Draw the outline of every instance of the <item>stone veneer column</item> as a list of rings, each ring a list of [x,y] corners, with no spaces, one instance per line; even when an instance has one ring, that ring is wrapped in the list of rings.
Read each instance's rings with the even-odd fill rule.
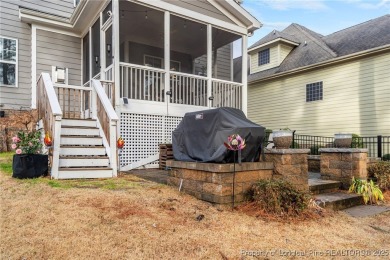
[[[267,162],[273,162],[274,166],[273,174],[272,178],[278,178],[283,179],[291,183],[300,190],[307,191],[309,190],[308,183],[308,162],[307,158],[310,151],[309,149],[265,149],[265,157]]]
[[[368,151],[367,149],[351,148],[320,148],[319,151],[321,154],[320,164],[321,176],[322,179],[334,180],[339,181],[343,183],[343,188],[347,188],[350,186],[352,177],[364,179],[368,178],[367,177],[367,155]]]

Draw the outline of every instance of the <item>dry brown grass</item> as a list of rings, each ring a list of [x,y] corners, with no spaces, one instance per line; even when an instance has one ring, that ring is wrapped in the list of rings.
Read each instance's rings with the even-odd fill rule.
[[[310,250],[325,252],[332,249],[389,249],[390,229],[390,212],[372,217],[358,219],[339,213],[313,220],[285,223],[278,221],[262,220],[239,211],[219,210],[208,203],[197,200],[190,196],[180,193],[174,188],[156,184],[133,177],[115,179],[113,182],[128,182],[130,185],[121,185],[108,188],[97,185],[65,186],[68,188],[58,188],[50,186],[47,182],[32,182],[16,180],[5,174],[0,174],[1,196],[1,218],[0,251],[2,259],[128,259],[143,258],[186,259],[202,258],[217,259],[242,259],[241,250],[291,250],[306,251],[308,259]],[[280,258],[279,251],[273,256],[267,256],[271,259]],[[197,222],[196,217],[201,214],[205,216],[203,220]]]

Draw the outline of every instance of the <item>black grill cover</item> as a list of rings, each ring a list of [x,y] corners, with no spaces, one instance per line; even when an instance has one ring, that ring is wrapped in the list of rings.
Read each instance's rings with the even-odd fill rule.
[[[251,162],[259,160],[262,142],[265,136],[265,128],[248,120],[242,110],[224,107],[215,109],[207,110],[196,112],[186,113],[182,121],[174,131],[172,140],[173,152],[175,160],[184,161],[212,162],[223,163],[229,163],[234,161],[233,152],[228,150],[224,145],[229,135],[238,134],[246,140],[246,146],[242,151],[241,162]]]

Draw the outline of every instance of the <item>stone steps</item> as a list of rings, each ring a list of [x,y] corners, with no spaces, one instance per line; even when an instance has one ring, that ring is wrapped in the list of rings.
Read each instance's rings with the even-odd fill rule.
[[[339,190],[342,184],[341,182],[337,181],[328,180],[316,179],[309,179],[308,181],[309,185],[309,189],[312,194],[319,194],[323,193],[334,192]]]
[[[360,195],[340,191],[340,192],[327,193],[319,194],[315,196],[316,202],[318,205],[324,208],[329,208],[335,210],[340,210],[360,205],[364,204],[363,197]]]
[[[341,190],[342,185],[341,181],[325,180],[314,178],[308,180],[310,192],[313,194],[317,204],[321,207],[336,210],[341,210],[359,205],[365,204],[364,203],[362,196],[345,191]]]

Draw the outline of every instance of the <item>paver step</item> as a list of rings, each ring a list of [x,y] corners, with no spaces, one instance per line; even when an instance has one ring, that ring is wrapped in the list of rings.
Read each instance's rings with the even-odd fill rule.
[[[360,195],[350,193],[342,192],[335,192],[331,193],[325,193],[316,195],[315,198],[318,205],[324,208],[330,208],[334,210],[340,210],[348,208],[355,206],[364,204],[363,197]]]
[[[310,192],[313,194],[318,194],[332,192],[339,190],[340,186],[341,188],[342,183],[338,181],[329,180],[315,179],[310,179],[308,180],[309,188]]]

